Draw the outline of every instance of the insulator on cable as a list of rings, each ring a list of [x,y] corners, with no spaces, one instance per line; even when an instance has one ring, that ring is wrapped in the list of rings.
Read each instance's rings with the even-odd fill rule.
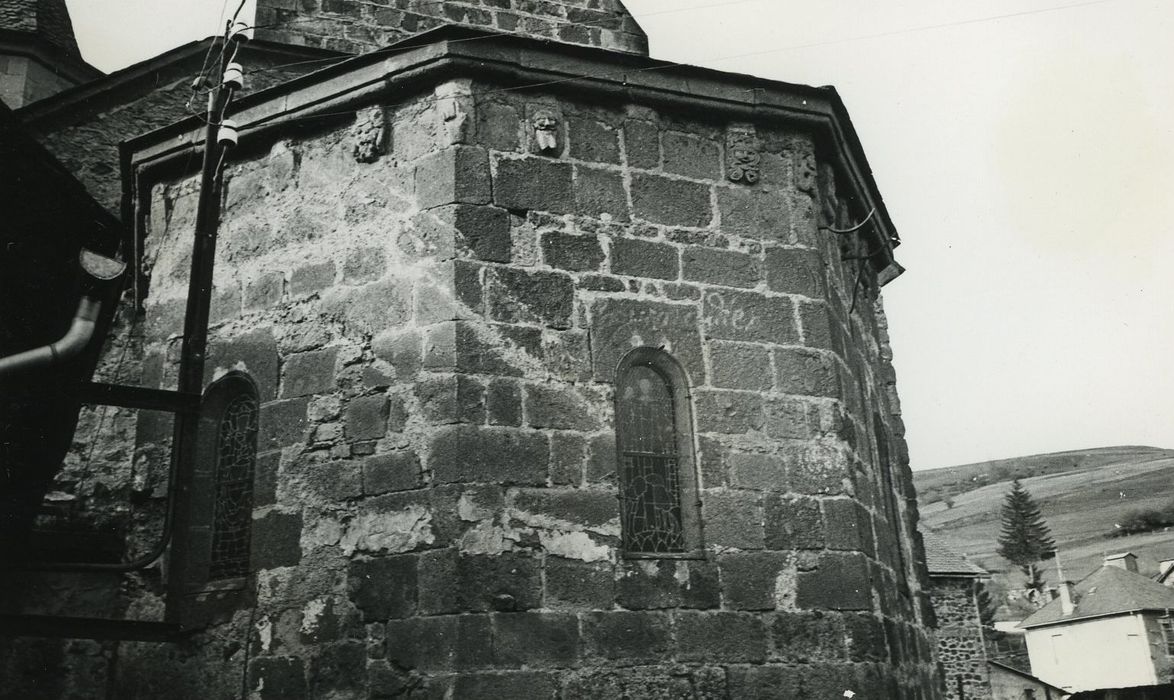
[[[238,21],[233,25],[229,31],[229,40],[232,42],[243,42],[251,40],[251,28],[247,23]]]
[[[217,140],[220,145],[226,147],[232,147],[237,145],[239,138],[239,133],[237,123],[232,120],[226,119],[222,121],[218,131]]]
[[[197,91],[203,89],[206,85],[206,81],[205,76],[201,75],[194,78],[192,82],[191,87],[192,91]]]
[[[244,76],[243,67],[238,63],[234,62],[228,64],[223,75],[222,82],[222,86],[227,89],[238,90],[242,89],[244,85]]]

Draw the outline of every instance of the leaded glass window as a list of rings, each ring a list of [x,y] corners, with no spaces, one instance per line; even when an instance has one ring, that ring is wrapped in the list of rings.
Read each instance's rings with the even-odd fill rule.
[[[240,378],[232,378],[224,388],[229,396],[220,415],[216,443],[214,473],[214,506],[209,576],[211,580],[239,577],[248,575],[253,495],[253,483],[256,459],[258,420],[258,399],[252,383]]]
[[[624,550],[630,554],[683,554],[697,548],[696,489],[692,471],[692,453],[688,407],[683,373],[669,355],[657,350],[643,348],[626,358],[618,373],[616,391],[616,411],[622,529]]]

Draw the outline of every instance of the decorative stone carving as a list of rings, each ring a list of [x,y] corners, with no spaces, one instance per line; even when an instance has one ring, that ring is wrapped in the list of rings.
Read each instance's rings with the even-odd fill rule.
[[[804,153],[798,156],[796,164],[795,177],[796,187],[800,190],[805,192],[813,196],[817,195],[818,173],[816,158],[813,153]]]
[[[382,105],[361,110],[357,114],[357,120],[355,126],[355,140],[352,154],[359,163],[371,163],[376,161],[389,150],[390,135],[387,112]]]
[[[559,149],[558,135],[559,119],[553,111],[543,109],[538,111],[533,115],[532,122],[535,150],[540,153],[557,153]]]
[[[761,161],[760,148],[755,129],[752,125],[731,125],[727,131],[726,146],[726,173],[729,180],[752,185],[759,181],[761,170]]]

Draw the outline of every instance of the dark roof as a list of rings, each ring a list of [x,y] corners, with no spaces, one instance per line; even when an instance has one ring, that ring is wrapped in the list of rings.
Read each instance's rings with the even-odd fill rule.
[[[80,51],[77,44],[69,14],[63,0],[0,0],[0,26],[10,31],[35,35],[66,55],[80,57]]]
[[[1145,611],[1161,611],[1174,610],[1174,590],[1154,581],[1146,576],[1115,566],[1103,566],[1075,585],[1075,608],[1071,614],[1063,615],[1060,600],[1055,599],[1020,623],[1019,628],[1030,628],[1065,623],[1075,620]]]
[[[964,554],[958,552],[937,534],[920,525],[919,530],[923,539],[928,572],[930,576],[961,576],[980,577],[987,576],[988,572],[968,560]]]
[[[1049,683],[1039,678],[1007,664],[998,661],[988,660],[988,665],[998,669],[1037,683],[1042,686],[1045,686],[1062,694],[1067,695],[1069,691]]]

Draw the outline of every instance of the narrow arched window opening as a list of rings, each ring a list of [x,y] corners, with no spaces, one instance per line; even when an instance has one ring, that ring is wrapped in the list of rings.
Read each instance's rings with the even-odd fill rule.
[[[685,555],[700,549],[699,522],[691,427],[686,378],[679,365],[667,353],[653,348],[640,348],[628,354],[618,367],[616,388],[616,412],[623,547],[628,555]]]

